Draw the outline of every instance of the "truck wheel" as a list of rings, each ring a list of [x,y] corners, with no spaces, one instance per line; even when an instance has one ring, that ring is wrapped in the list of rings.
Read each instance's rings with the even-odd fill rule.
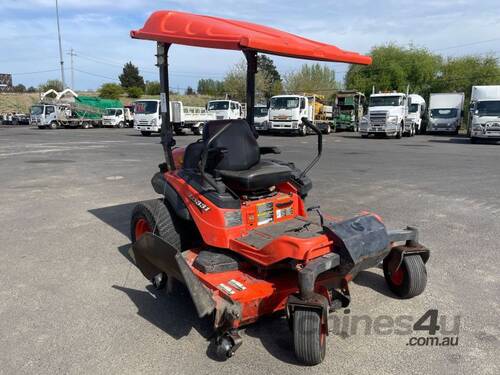
[[[383,265],[384,275],[387,283],[391,291],[400,297],[407,299],[420,295],[425,289],[427,281],[427,273],[425,265],[420,255],[411,255],[407,256],[404,256],[403,260],[399,268],[394,272],[389,272],[387,258],[384,260]]]
[[[141,134],[144,136],[150,136],[151,134],[151,132],[149,131],[141,131]]]
[[[307,130],[306,126],[302,124],[303,125],[299,126],[298,134],[301,136],[306,136],[307,134]]]
[[[402,135],[402,126],[401,126],[396,134],[395,138],[397,139],[401,139]]]
[[[81,125],[82,128],[85,129],[89,129],[89,126],[88,122],[83,122]]]
[[[478,139],[475,137],[471,137],[470,139],[470,143],[472,144],[476,144],[478,143]]]
[[[295,353],[298,360],[307,365],[316,365],[322,362],[325,356],[326,348],[326,333],[325,326],[322,324],[321,317],[318,311],[312,309],[298,308],[293,312],[293,325],[294,347]]]
[[[204,125],[202,124],[197,127],[193,127],[192,130],[193,134],[198,135],[202,135],[203,133],[203,129]]]
[[[47,126],[38,125],[38,128],[41,129],[45,129],[46,127]]]
[[[327,125],[327,126],[323,133],[327,135],[331,133],[331,129],[332,130],[330,125]]]
[[[183,135],[183,130],[178,128],[176,129],[174,129],[176,135]]]
[[[369,134],[362,134],[361,137],[364,138],[368,138],[369,136]]]
[[[119,122],[117,125],[117,128],[123,128],[124,127],[124,123],[123,122]]]
[[[49,126],[50,129],[57,129],[58,125],[56,121],[52,121]]]

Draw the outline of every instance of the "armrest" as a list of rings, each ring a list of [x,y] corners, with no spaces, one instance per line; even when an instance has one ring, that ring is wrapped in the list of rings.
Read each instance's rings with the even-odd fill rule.
[[[260,147],[260,154],[264,155],[265,154],[281,154],[281,149],[280,151],[279,147],[273,146],[269,147]]]

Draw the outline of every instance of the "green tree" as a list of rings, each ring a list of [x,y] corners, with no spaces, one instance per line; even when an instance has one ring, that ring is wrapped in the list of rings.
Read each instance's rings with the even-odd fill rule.
[[[35,87],[31,86],[27,89],[27,92],[32,93],[37,92],[37,89]]]
[[[301,93],[316,94],[328,96],[331,96],[338,85],[335,79],[335,70],[317,63],[311,65],[305,64],[297,71],[289,74],[285,76],[285,88],[288,93],[301,94]]]
[[[245,60],[241,60],[239,63],[235,64],[232,68],[226,75],[224,81],[224,92],[228,94],[232,99],[244,102],[246,101],[246,70],[247,66]],[[265,99],[265,89],[266,89],[264,77],[263,73],[257,73],[256,76],[255,90],[256,96],[256,103]]]
[[[222,81],[215,80],[211,79],[199,79],[198,84],[197,93],[201,95],[218,96],[223,95],[224,91],[224,85]]]
[[[127,89],[127,93],[130,98],[139,98],[144,94],[144,90],[140,87],[130,87]]]
[[[159,95],[161,91],[160,81],[147,81],[145,85],[145,93],[148,95]]]
[[[263,95],[266,101],[272,96],[280,94],[283,90],[283,86],[281,77],[272,59],[265,55],[259,55],[257,60],[258,70],[258,74],[262,75],[264,83],[263,91]]]
[[[186,90],[186,95],[195,95],[195,93],[194,89],[190,86],[188,86]]]
[[[464,92],[466,96],[466,103],[469,102],[472,86],[477,85],[500,85],[500,70],[499,59],[492,56],[480,57],[482,56],[466,56],[460,57],[449,58],[445,61],[439,74],[431,84],[432,92]]]
[[[378,91],[390,91],[394,90],[402,92],[406,91],[408,85],[410,85],[410,92],[427,96],[431,89],[432,83],[439,74],[442,64],[442,57],[432,53],[425,49],[412,46],[404,47],[398,46],[394,44],[373,47],[370,53],[373,60],[372,64],[367,66],[351,65],[349,68],[345,78],[345,84],[347,88],[351,88],[359,90],[365,93],[365,95],[370,95],[373,87]]]
[[[100,87],[99,92],[99,96],[103,98],[112,99],[119,99],[119,98],[123,93],[123,88],[119,85],[115,83],[105,83]]]
[[[63,90],[63,85],[61,81],[60,80],[52,79],[54,80],[49,80],[45,83],[39,86],[39,90],[42,92],[48,91],[48,90],[52,89],[59,92]]]
[[[23,84],[19,84],[13,87],[13,91],[18,93],[22,93],[26,92],[26,88]]]
[[[132,62],[129,62],[124,65],[122,74],[119,77],[120,82],[122,87],[126,89],[132,87],[139,87],[143,90],[145,87],[144,78],[139,74],[139,68],[132,64]]]

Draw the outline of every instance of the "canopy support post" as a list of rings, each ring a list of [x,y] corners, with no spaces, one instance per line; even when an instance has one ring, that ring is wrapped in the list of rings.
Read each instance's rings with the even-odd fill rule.
[[[257,72],[257,52],[252,50],[242,50],[245,56],[247,61],[247,68],[246,89],[247,121],[253,131],[254,129],[254,118],[255,96],[255,76]]]
[[[173,138],[172,125],[170,119],[169,83],[168,60],[168,52],[170,44],[158,42],[157,47],[157,66],[159,67],[160,85],[161,88],[160,93],[160,110],[162,123],[160,135],[166,163],[168,170],[171,171],[175,170],[175,165],[172,153],[172,148],[175,144],[175,140]]]

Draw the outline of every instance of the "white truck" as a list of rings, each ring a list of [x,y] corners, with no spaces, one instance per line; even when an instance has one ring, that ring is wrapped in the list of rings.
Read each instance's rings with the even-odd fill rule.
[[[178,134],[182,134],[184,128],[188,128],[192,130],[194,134],[202,134],[204,123],[216,119],[215,113],[209,111],[202,107],[194,107],[184,106],[181,101],[170,101],[170,118],[174,131]],[[162,121],[161,114],[160,101],[153,99],[144,99],[135,102],[134,113],[134,129],[140,131],[143,136],[148,136],[152,133],[160,133]]]
[[[267,106],[263,105],[256,105],[254,108],[254,125],[255,129],[259,132],[267,132],[269,129],[269,113]]]
[[[429,101],[429,119],[426,131],[428,133],[444,132],[449,133],[458,134],[461,124],[463,116],[464,102],[465,97],[464,93],[431,93]]]
[[[171,120],[175,131],[177,135],[183,134],[183,129],[189,129],[196,135],[201,135],[203,132],[203,128],[205,123],[216,119],[216,114],[203,107],[188,106],[184,106],[181,101],[170,101],[171,111]]]
[[[360,122],[359,131],[362,137],[366,138],[370,135],[377,135],[394,136],[399,139],[405,131],[405,120],[408,113],[408,99],[406,94],[395,92],[390,93],[382,93],[372,94],[370,97],[368,112],[367,116],[363,117]]]
[[[334,128],[333,113],[333,107],[323,104],[317,95],[312,95],[308,96],[302,95],[277,95],[270,98],[269,117],[269,131],[293,133],[303,136],[307,135],[308,131],[306,125],[302,123],[302,118],[306,118],[320,129],[323,133],[328,134]]]
[[[56,129],[60,126],[80,126],[84,128],[88,128],[92,125],[95,126],[99,124],[99,120],[80,118],[72,116],[71,104],[59,104],[39,103],[31,107],[30,120],[30,124],[37,126],[41,129],[49,128],[50,129]]]
[[[405,120],[405,129],[404,134],[410,136],[417,134],[421,134],[423,131],[423,119],[425,118],[427,109],[425,100],[422,96],[415,94],[409,94],[409,104],[408,113]]]
[[[125,107],[123,108],[107,108],[104,113],[102,117],[102,126],[107,127],[111,127],[122,128],[126,126],[128,127],[130,123],[133,123],[133,116],[129,108]]]
[[[216,120],[235,119],[240,119],[244,117],[243,109],[241,104],[239,102],[231,100],[212,100],[207,103],[207,110],[211,113],[215,114]]]
[[[472,86],[471,98],[468,134],[469,134],[471,143],[477,143],[478,140],[485,139],[489,139],[500,140],[500,85],[495,86]]]

